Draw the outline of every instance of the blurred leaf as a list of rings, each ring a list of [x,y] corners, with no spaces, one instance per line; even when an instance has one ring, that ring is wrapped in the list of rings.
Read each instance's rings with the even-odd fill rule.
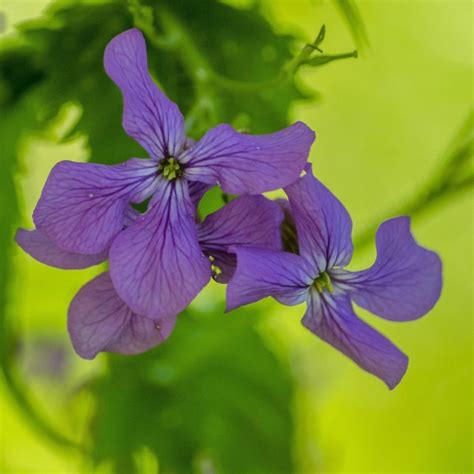
[[[11,261],[13,240],[19,217],[18,202],[15,185],[15,181],[18,170],[17,158],[22,138],[26,136],[37,127],[36,114],[37,106],[36,97],[26,94],[21,97],[17,96],[15,107],[5,107],[0,116],[0,167],[2,171],[0,175],[0,188],[2,195],[9,199],[0,205],[0,265],[0,363],[2,380],[8,388],[10,395],[30,425],[49,440],[65,448],[82,449],[50,425],[41,414],[37,412],[27,394],[27,387],[19,380],[15,365],[15,357],[17,352],[19,339],[18,328],[18,315],[7,313],[7,287],[8,277],[12,274]]]
[[[71,132],[87,134],[92,155],[91,159],[96,162],[115,163],[131,156],[144,156],[143,150],[123,132],[121,125],[122,103],[120,92],[104,72],[102,62],[104,47],[113,36],[133,26],[131,15],[123,1],[100,3],[55,2],[44,18],[21,26],[21,39],[35,53],[23,61],[21,57],[17,58],[17,69],[27,75],[27,80],[22,81],[24,91],[40,82],[42,87],[36,89],[41,102],[44,122],[54,116],[65,102],[74,102],[82,107],[82,117]],[[277,35],[258,9],[239,9],[211,0],[174,2],[167,0],[154,13],[167,9],[173,14],[200,55],[216,71],[237,81],[264,81],[275,77],[291,56],[292,37]],[[235,122],[236,126],[248,128],[255,132],[267,132],[286,126],[291,102],[306,96],[296,88],[293,78],[280,86],[252,94],[246,94],[239,90],[221,90],[218,84],[210,85],[205,92],[196,89],[195,78],[196,68],[190,70],[185,49],[171,50],[165,48],[157,50],[149,40],[149,53],[150,67],[169,96],[178,103],[185,114],[197,105],[204,105],[213,111],[205,127],[221,122]],[[7,74],[9,93],[20,87],[12,74]],[[201,127],[196,131],[200,134],[205,130]]]
[[[176,332],[168,342],[150,353],[135,357],[110,356],[109,372],[90,387],[97,405],[91,431],[94,460],[112,460],[117,472],[130,473],[137,468],[134,459],[146,447],[157,456],[161,472],[187,472],[206,471],[206,466],[219,472],[292,472],[291,450],[293,431],[290,409],[292,380],[287,367],[272,354],[253,327],[259,315],[235,312],[231,317],[186,313],[181,316]],[[0,119],[1,144],[6,148],[3,189],[13,198],[12,206],[2,206],[3,249],[8,249],[18,216],[13,179],[16,163],[16,151],[22,134],[34,127],[46,129],[67,103],[77,104],[83,112],[65,139],[77,133],[87,136],[92,161],[106,163],[120,162],[132,156],[147,156],[122,129],[122,99],[119,91],[103,70],[103,50],[112,37],[134,25],[128,2],[116,2],[55,2],[45,17],[21,27],[19,44],[0,56],[3,73],[0,84],[0,99],[5,108]],[[150,69],[168,95],[179,104],[184,114],[196,118],[192,129],[197,136],[208,126],[227,121],[256,133],[273,131],[287,125],[292,102],[308,97],[297,88],[293,74],[275,86],[247,93],[236,85],[273,80],[292,58],[293,37],[277,34],[258,9],[239,9],[212,0],[186,1],[163,0],[157,8],[154,1],[144,20],[156,22],[156,35],[148,39]],[[24,410],[48,437],[63,445],[72,444],[54,430],[25,402]],[[198,78],[201,66],[211,68],[220,78],[230,78],[231,88],[217,81],[202,82]],[[222,194],[211,190],[201,209],[213,209]],[[2,285],[6,282],[7,254],[0,253]],[[187,40],[187,46],[170,47],[177,32]],[[12,332],[3,331],[5,347],[11,347],[14,342]],[[0,307],[4,307],[4,294],[0,294]]]
[[[12,112],[8,107],[20,100],[25,91],[28,91],[41,81],[44,77],[44,71],[38,66],[33,49],[17,41],[4,44],[0,52],[0,105],[2,108],[2,115]]]
[[[206,64],[222,78],[231,78],[231,85],[222,90],[218,82],[213,84],[211,78],[209,87],[213,87],[212,98],[216,111],[215,121],[232,123],[236,121],[240,127],[248,128],[254,133],[269,132],[287,125],[290,103],[306,97],[295,85],[294,78],[290,81],[273,88],[251,93],[245,90],[245,84],[262,82],[270,80],[277,76],[284,64],[292,58],[291,49],[294,38],[276,33],[257,7],[249,9],[237,9],[225,4],[210,0],[178,2],[170,0],[166,2],[173,19],[179,19],[179,24],[174,24],[173,28],[181,27],[186,33],[190,42],[202,57],[206,58]],[[164,34],[171,16],[165,16],[161,6],[154,9],[158,18],[162,17],[160,25]],[[166,79],[165,75],[159,75],[165,84]]]
[[[18,201],[15,186],[15,179],[18,169],[17,158],[21,139],[26,136],[36,125],[37,100],[30,94],[25,94],[32,86],[41,80],[41,73],[35,65],[31,50],[19,44],[10,46],[0,51],[0,103],[1,107],[0,120],[0,164],[2,172],[0,174],[0,189],[3,196],[8,197],[8,203],[2,201],[0,209],[0,266],[0,320],[4,321],[4,310],[6,302],[6,289],[7,279],[10,269],[10,250],[13,243],[14,230],[18,220]],[[0,345],[5,351],[5,344]]]
[[[10,332],[6,326],[6,290],[10,266],[11,248],[13,244],[14,231],[18,221],[18,200],[15,187],[15,179],[18,169],[17,157],[20,139],[32,129],[35,123],[35,115],[31,111],[35,109],[31,97],[25,97],[12,109],[5,108],[0,115],[0,166],[2,171],[0,175],[0,187],[3,196],[8,197],[8,202],[2,202],[0,209],[0,253],[0,305],[1,337],[6,339]],[[0,346],[2,353],[2,361],[8,360],[10,356],[11,345],[8,340],[3,340]]]
[[[47,74],[39,94],[41,98],[45,120],[55,116],[63,104],[70,102],[78,104],[82,110],[82,115],[70,134],[84,133],[88,138],[92,161],[106,163],[120,162],[131,156],[144,156],[144,153],[137,144],[124,133],[121,125],[122,103],[120,94],[116,87],[105,74],[102,63],[103,52],[106,45],[113,36],[132,26],[128,13],[120,4],[102,3],[87,4],[58,2],[51,7],[45,20],[25,25],[21,28],[23,39],[35,47],[37,59]]]
[[[111,357],[110,373],[94,386],[98,406],[93,433],[96,460],[113,459],[118,471],[131,472],[134,454],[145,445],[157,454],[162,471],[187,472],[209,462],[223,472],[232,472],[237,465],[249,472],[291,472],[292,423],[289,410],[291,398],[291,382],[286,368],[279,363],[252,328],[255,318],[238,317],[210,319],[183,316],[176,332],[169,343],[149,354],[134,358]],[[121,128],[122,100],[119,91],[103,70],[102,59],[105,46],[112,37],[133,25],[129,12],[122,1],[111,3],[56,2],[44,18],[21,27],[21,45],[0,56],[1,78],[0,99],[3,107],[0,125],[3,173],[0,178],[4,195],[10,198],[9,206],[1,206],[2,230],[0,307],[5,308],[5,285],[9,267],[7,258],[18,216],[14,185],[17,149],[22,135],[37,127],[46,129],[67,102],[79,105],[83,113],[70,134],[86,134],[93,162],[111,163],[145,154]],[[291,38],[274,35],[270,26],[257,11],[245,11],[208,1],[198,4],[190,1],[178,4],[170,1],[168,7],[180,16],[189,34],[216,69],[239,79],[263,80],[271,77],[290,56]],[[239,120],[256,131],[267,131],[287,125],[290,102],[302,96],[291,81],[278,91],[265,91],[250,98],[238,92],[223,94],[216,86],[210,95],[217,112],[213,119],[221,121]],[[181,55],[165,50],[158,51],[149,45],[150,67],[170,97],[178,102],[185,114],[199,100],[193,76]],[[11,386],[28,418],[50,439],[64,446],[71,443],[54,431],[30,405],[17,384]],[[15,338],[11,330],[3,327],[3,355],[12,354]],[[8,380],[14,382],[10,357],[3,357]]]
[[[252,327],[259,316],[254,313],[234,312],[229,316],[222,315],[220,308],[205,314],[197,314],[187,311],[180,316],[176,330],[166,343],[150,352],[136,357],[110,356],[108,373],[92,385],[98,404],[93,424],[94,454],[97,463],[112,459],[118,472],[130,472],[134,453],[145,445],[158,456],[161,472],[187,473],[199,471],[197,464],[204,463],[213,466],[216,472],[229,473],[292,473],[291,446],[293,426],[289,408],[292,396],[289,369],[267,348],[259,335]]]

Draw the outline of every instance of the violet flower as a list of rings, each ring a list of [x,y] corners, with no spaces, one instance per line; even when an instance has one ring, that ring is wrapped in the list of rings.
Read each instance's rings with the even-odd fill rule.
[[[188,142],[185,135],[183,117],[177,106],[158,89],[148,72],[145,40],[139,30],[131,29],[115,37],[106,47],[104,59],[105,70],[121,90],[124,102],[123,127],[149,154],[150,159],[133,158],[119,165],[111,166],[88,163],[61,162],[51,171],[33,216],[37,228],[44,236],[65,252],[99,255],[110,247],[110,276],[118,294],[134,312],[159,320],[172,317],[185,308],[209,280],[211,272],[208,258],[202,253],[194,220],[195,209],[190,198],[189,183],[219,184],[224,191],[233,194],[256,194],[288,185],[298,178],[305,165],[314,134],[307,126],[299,122],[277,133],[255,136],[239,133],[230,126],[224,124],[211,129],[195,145]],[[131,226],[122,232],[124,210],[129,203],[139,203],[151,197],[149,209]]]
[[[306,302],[307,308],[302,321],[304,326],[356,362],[360,367],[382,379],[392,389],[397,385],[406,371],[408,358],[382,335],[357,317],[353,311],[351,300],[360,306],[386,319],[394,321],[406,321],[419,318],[431,309],[439,298],[442,284],[442,266],[438,255],[418,245],[410,233],[409,217],[399,217],[384,222],[378,229],[376,238],[377,258],[372,267],[366,270],[353,272],[343,269],[351,260],[353,249],[351,235],[352,223],[346,208],[312,175],[309,167],[307,174],[286,189],[298,236],[299,255],[252,247],[235,248],[238,263],[236,271],[227,288],[227,311],[270,295],[283,304],[290,305]]]
[[[72,301],[68,313],[68,328],[75,351],[83,358],[92,359],[101,351],[116,352],[124,354],[134,354],[143,352],[161,343],[169,337],[174,327],[177,314],[157,319],[147,317],[132,310],[119,295],[113,285],[109,272],[104,272],[82,287]],[[256,245],[276,250],[281,249],[280,226],[283,219],[283,213],[277,204],[262,196],[254,196],[248,195],[237,198],[215,212],[207,216],[203,222],[194,223],[201,251],[212,260],[214,269],[219,271],[215,278],[219,281],[228,281],[235,268],[235,256],[229,253],[229,248],[241,245]],[[19,228],[16,237],[17,243],[31,256],[45,264],[64,269],[79,269],[98,264],[106,259],[108,252],[92,255],[86,255],[64,251],[42,234],[40,230],[27,231]],[[124,227],[132,226],[141,215],[129,205],[124,212]],[[191,185],[192,200],[197,203],[204,190],[202,186]]]

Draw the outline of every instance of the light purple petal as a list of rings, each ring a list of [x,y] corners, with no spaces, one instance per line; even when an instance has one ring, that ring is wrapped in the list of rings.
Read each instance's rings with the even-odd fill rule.
[[[283,219],[283,213],[278,204],[262,196],[254,196],[249,195],[236,198],[217,211],[207,216],[202,224],[198,224],[198,239],[205,254],[215,257],[215,263],[223,272],[215,278],[218,282],[226,283],[232,275],[235,268],[236,261],[229,249],[233,246],[258,246],[281,251],[280,225]]]
[[[174,316],[184,309],[207,283],[210,278],[210,264],[207,258],[202,252],[197,239],[195,223],[193,219],[193,206],[190,200],[186,182],[181,180],[172,182],[161,179],[156,196],[156,204],[145,214],[140,217],[133,226],[120,233],[114,241],[110,251],[110,272],[115,288],[123,300],[136,312],[156,320]]]
[[[437,254],[418,245],[411,234],[410,229],[410,219],[406,217],[399,217],[384,222],[379,228],[376,235],[377,259],[372,267],[364,271],[349,273],[342,278],[350,286],[351,296],[356,303],[366,309],[386,319],[397,321],[404,321],[416,319],[428,312],[436,303],[440,296],[442,284],[442,263]]]
[[[292,213],[296,224],[300,255],[306,259],[314,263],[320,273],[334,266],[343,266],[349,263],[352,256],[353,248],[351,237],[352,224],[351,219],[346,209],[328,189],[312,175],[310,167],[308,166],[306,175],[290,186],[284,189],[289,199]]]
[[[71,252],[92,254],[101,252],[107,248],[115,235],[122,229],[124,222],[124,212],[129,201],[139,202],[147,198],[156,187],[157,164],[150,160],[132,159],[119,165],[112,166],[89,163],[81,163],[65,161],[58,163],[51,171],[33,215],[34,222],[39,230],[61,248]]]
[[[315,276],[311,274],[311,270],[303,258],[294,254],[255,247],[236,247],[235,251],[237,258],[237,268],[227,287],[227,301],[226,310],[229,311],[243,305],[255,302],[270,295],[286,305],[294,305],[306,300],[309,287],[312,283]]]
[[[68,252],[61,249],[39,231],[37,229],[33,230],[27,230],[19,228],[15,236],[15,240],[22,249],[36,260],[50,266],[63,269],[84,269],[98,264],[107,259],[107,250],[98,254],[83,254]]]
[[[162,342],[170,335],[174,325],[174,319],[165,320],[159,323],[133,313],[129,307],[119,298],[113,286],[108,273],[102,273],[80,289],[71,303],[68,315],[68,328],[74,349],[82,357],[86,359],[92,359],[101,351],[117,352],[124,354],[134,354],[146,351]]]
[[[361,320],[354,314],[350,300],[347,295],[334,296],[320,295],[313,288],[308,307],[302,322],[305,327],[350,358],[362,368],[380,378],[392,389],[399,383],[407,368],[408,360],[407,356],[403,353],[387,339],[374,329]]]
[[[125,325],[119,335],[108,343],[105,350],[109,352],[113,352],[130,355],[145,352],[165,341],[171,334],[175,326],[176,320],[175,316],[157,322],[147,317],[137,315],[133,313],[129,323]]]
[[[107,73],[120,89],[122,93],[124,104],[123,120],[122,122],[124,130],[147,150],[152,158],[158,159],[170,156],[176,156],[181,151],[185,144],[184,123],[183,117],[177,106],[164,95],[150,77],[148,70],[146,44],[142,33],[137,29],[133,28],[122,33],[112,39],[105,49],[104,58],[104,66]]]
[[[279,188],[288,185],[296,180],[300,175],[306,163],[311,145],[316,135],[304,123],[298,122],[282,131],[265,135],[251,135],[239,133],[228,125],[220,125],[208,131],[200,141],[193,147],[186,151],[179,160],[187,165],[186,172],[187,179],[207,182],[212,184],[219,183],[225,192],[233,194],[255,194]]]

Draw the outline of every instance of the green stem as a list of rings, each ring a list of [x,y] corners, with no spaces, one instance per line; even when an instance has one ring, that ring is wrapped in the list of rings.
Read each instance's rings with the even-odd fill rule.
[[[413,217],[418,217],[432,209],[435,205],[443,203],[448,199],[462,194],[466,190],[471,189],[474,185],[474,177],[469,177],[459,182],[457,186],[447,188],[441,193],[437,193],[432,196],[422,194],[418,197],[399,207],[395,207],[378,218],[377,221],[372,223],[368,226],[354,238],[354,245],[356,249],[360,249],[373,242],[374,236],[379,226],[383,221],[393,217],[403,215]]]
[[[311,57],[316,49],[320,51],[319,46],[324,38],[325,29],[324,24],[314,43],[305,46],[299,54],[286,63],[275,77],[269,80],[256,82],[255,81],[249,82],[242,81],[226,77],[219,74],[209,68],[208,73],[210,81],[216,84],[219,88],[250,93],[256,93],[288,83],[294,76],[298,69],[303,65],[320,66],[336,60],[348,58],[358,58],[357,51],[332,55],[322,55]]]
[[[174,40],[174,49],[180,53],[181,60],[189,75],[195,82],[197,87],[200,92],[209,92],[211,79],[214,74],[211,67],[206,58],[199,50],[192,39],[187,30],[178,17],[163,6],[156,9],[156,13],[166,37],[173,36]]]
[[[311,58],[315,50],[320,51],[319,47],[325,36],[325,26],[323,25],[314,42],[305,46],[300,53],[286,63],[275,77],[267,81],[247,82],[226,77],[214,71],[204,55],[200,51],[179,18],[163,6],[155,10],[157,17],[164,32],[163,36],[157,35],[153,26],[153,20],[148,7],[140,6],[138,0],[129,0],[129,7],[134,19],[135,24],[144,31],[148,38],[157,48],[172,49],[179,53],[183,63],[189,75],[194,79],[198,92],[208,95],[213,86],[218,89],[222,89],[252,93],[256,93],[285,84],[290,81],[301,65],[320,66],[335,60],[357,57],[357,51],[332,55],[322,55]]]
[[[395,216],[404,215],[416,217],[430,210],[433,206],[443,202],[452,197],[457,196],[472,188],[474,184],[474,177],[471,170],[465,167],[473,157],[474,139],[474,134],[471,129],[474,117],[471,111],[460,128],[446,154],[446,158],[442,160],[443,164],[433,173],[429,176],[424,185],[422,192],[418,193],[404,204],[389,211],[375,221],[354,238],[355,248],[360,248],[372,242],[375,232],[382,221]]]

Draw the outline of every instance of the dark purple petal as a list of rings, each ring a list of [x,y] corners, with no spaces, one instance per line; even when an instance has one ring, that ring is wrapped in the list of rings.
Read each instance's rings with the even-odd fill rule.
[[[68,328],[74,349],[82,357],[86,359],[92,359],[101,351],[117,352],[124,354],[134,354],[143,352],[161,343],[170,335],[175,323],[174,317],[158,323],[148,318],[135,314],[118,296],[113,286],[108,273],[102,273],[82,287],[71,302],[68,315]]]
[[[174,316],[184,309],[207,283],[210,278],[210,262],[202,252],[197,239],[195,223],[193,219],[193,208],[185,181],[166,182],[162,177],[156,195],[155,205],[145,214],[138,218],[135,224],[118,235],[112,245],[110,252],[110,267],[111,277],[118,294],[136,313],[144,315],[156,320]]]
[[[380,378],[392,389],[399,383],[407,368],[408,360],[407,356],[376,330],[361,320],[354,314],[350,300],[347,295],[329,296],[324,293],[322,297],[313,288],[308,307],[302,322],[305,327],[350,358],[362,368]]]
[[[293,305],[300,303],[306,299],[309,286],[313,283],[314,276],[305,260],[298,255],[256,247],[236,247],[235,251],[237,258],[237,268],[227,287],[227,301],[226,310],[229,311],[243,305],[255,302],[268,296],[273,297],[284,304]]]
[[[315,264],[320,273],[334,266],[343,266],[349,263],[352,256],[353,248],[351,237],[352,224],[351,219],[347,211],[337,198],[320,182],[312,174],[309,166],[306,175],[290,186],[284,189],[289,199],[292,213],[296,224],[300,255]]]
[[[248,195],[236,198],[217,211],[207,216],[202,224],[198,224],[198,238],[204,252],[215,259],[214,264],[223,271],[215,279],[220,282],[225,283],[232,277],[236,262],[228,248],[235,246],[258,246],[281,251],[280,225],[284,214],[276,203],[262,196],[252,196]]]
[[[147,150],[151,157],[158,159],[169,156],[176,156],[181,150],[185,144],[184,123],[183,117],[177,106],[162,93],[150,77],[148,69],[146,46],[142,33],[137,29],[133,28],[122,33],[112,39],[105,49],[104,60],[104,66],[107,73],[120,89],[122,93],[124,104],[123,120],[122,122],[124,130]]]
[[[83,254],[68,252],[61,249],[36,229],[31,231],[19,228],[15,236],[15,240],[22,249],[36,260],[47,265],[63,269],[84,269],[98,264],[107,259],[107,250],[98,254]]]
[[[189,188],[189,192],[190,198],[194,206],[197,207],[205,193],[214,186],[211,184],[195,181],[193,181],[188,184]]]
[[[93,254],[102,252],[109,246],[111,241],[124,225],[124,213],[128,202],[140,202],[149,196],[156,187],[157,164],[150,160],[132,159],[119,165],[112,166],[89,163],[80,163],[65,161],[58,163],[51,171],[33,215],[34,221],[38,229],[62,249],[72,252]]]
[[[237,264],[237,259],[236,254],[222,251],[213,250],[212,254],[208,254],[212,263],[213,279],[218,282],[224,284],[228,283],[232,277],[235,271]]]
[[[398,217],[385,222],[379,227],[376,237],[377,257],[373,266],[366,270],[347,274],[343,279],[350,287],[351,296],[358,305],[386,319],[397,321],[404,321],[416,319],[428,312],[435,304],[440,296],[442,284],[442,263],[437,254],[418,245],[411,234],[410,229],[410,219],[406,217]]]
[[[180,162],[187,164],[186,173],[187,179],[207,182],[212,184],[219,183],[225,192],[233,194],[255,194],[279,188],[291,184],[299,177],[306,163],[311,145],[316,135],[304,123],[298,122],[282,131],[265,135],[251,135],[239,133],[228,125],[220,125],[208,131],[202,139],[180,157]]]
[[[280,206],[280,207],[284,213],[284,218],[280,227],[283,250],[292,253],[299,254],[298,236],[296,226],[291,210],[290,205],[288,200],[279,198],[274,201]]]

